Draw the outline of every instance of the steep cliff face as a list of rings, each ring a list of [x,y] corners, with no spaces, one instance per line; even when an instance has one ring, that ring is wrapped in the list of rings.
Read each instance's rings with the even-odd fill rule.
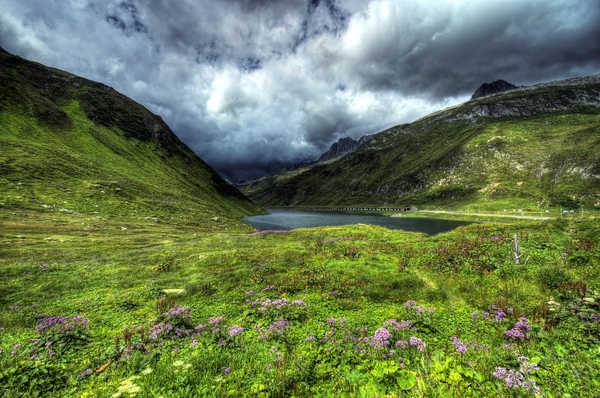
[[[483,83],[474,93],[470,99],[475,99],[481,97],[499,93],[505,91],[517,88],[517,87],[503,80],[497,80],[490,83]]]
[[[104,208],[121,214],[160,213],[164,211],[165,216],[183,218],[236,217],[260,211],[243,194],[227,183],[211,168],[193,153],[169,128],[160,116],[153,114],[141,105],[105,85],[14,56],[0,49],[0,140],[3,150],[0,156],[1,182],[6,194],[5,205],[36,209],[64,208],[80,212],[100,211]]]
[[[476,99],[432,114],[409,124],[397,126],[370,136],[354,151],[333,162],[314,166],[294,175],[284,175],[244,188],[244,192],[259,203],[270,205],[347,205],[363,204],[384,205],[439,204],[443,206],[465,206],[471,203],[495,203],[499,206],[571,206],[575,204],[600,205],[600,81],[600,75],[596,75],[520,88]]]

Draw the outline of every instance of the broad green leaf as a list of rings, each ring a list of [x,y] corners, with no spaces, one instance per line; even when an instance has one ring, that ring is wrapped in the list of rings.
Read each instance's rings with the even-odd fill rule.
[[[414,372],[403,369],[399,373],[399,375],[396,379],[399,387],[403,390],[409,390],[413,388],[416,384],[416,375]]]

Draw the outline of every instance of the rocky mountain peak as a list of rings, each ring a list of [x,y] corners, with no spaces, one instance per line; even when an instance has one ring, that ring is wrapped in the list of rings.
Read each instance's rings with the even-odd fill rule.
[[[353,151],[360,145],[359,141],[354,140],[350,137],[342,137],[337,142],[333,143],[328,151],[322,154],[318,161],[319,162],[329,160],[340,156],[349,152]]]
[[[517,88],[517,86],[511,84],[503,80],[497,80],[490,83],[483,83],[474,93],[470,99],[474,99],[505,91],[510,90]]]

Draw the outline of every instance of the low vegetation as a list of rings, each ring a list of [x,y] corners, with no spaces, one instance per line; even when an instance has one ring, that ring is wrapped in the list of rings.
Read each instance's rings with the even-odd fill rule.
[[[600,353],[597,348],[600,335],[600,248],[597,241],[600,225],[597,220],[473,224],[442,235],[430,236],[362,225],[255,234],[243,224],[201,232],[194,226],[48,212],[3,212],[1,233],[0,386],[2,396],[241,396],[531,396],[594,396],[600,387]],[[518,241],[519,266],[515,264],[514,235]]]

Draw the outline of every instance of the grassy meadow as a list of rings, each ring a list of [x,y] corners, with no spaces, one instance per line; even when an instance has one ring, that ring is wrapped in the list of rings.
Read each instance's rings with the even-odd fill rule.
[[[422,396],[433,397],[496,396],[593,397],[600,389],[600,294],[600,223],[595,219],[473,224],[436,237],[363,225],[293,230],[288,233],[257,233],[243,223],[202,228],[134,218],[2,209],[1,216],[0,396],[163,397],[223,396]],[[518,236],[520,265],[514,264],[514,234]]]
[[[533,221],[506,220],[472,224],[435,237],[365,225],[304,229],[275,233],[257,232],[238,218],[262,212],[185,146],[159,117],[109,87],[0,52],[0,375],[0,397],[296,397],[471,397],[480,396],[597,397],[600,390],[600,219],[594,217]],[[260,188],[263,203],[320,205],[361,204],[397,205],[390,199],[405,188],[426,185],[432,189],[411,191],[407,204],[428,204],[432,208],[497,210],[505,208],[598,208],[599,114],[596,110],[484,122],[424,125],[401,135],[402,126],[379,134],[371,147],[289,178],[279,186]],[[296,198],[297,188],[309,196]]]

